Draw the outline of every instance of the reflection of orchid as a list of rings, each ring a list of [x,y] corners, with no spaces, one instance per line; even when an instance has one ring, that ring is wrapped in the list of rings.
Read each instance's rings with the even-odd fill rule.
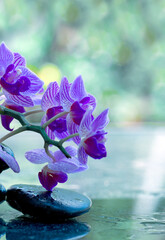
[[[84,115],[88,108],[92,108],[94,110],[96,106],[96,99],[91,95],[87,93],[85,89],[83,80],[81,76],[78,76],[71,85],[70,83],[69,85],[68,79],[64,77],[61,82],[60,91],[60,96],[61,104],[63,107],[64,111],[68,112],[67,119],[67,128],[70,134],[74,134],[74,133],[78,132],[79,126]],[[74,137],[73,139],[77,144],[81,141],[79,137]]]
[[[60,151],[57,151],[53,153],[50,150],[50,154],[55,158],[53,159],[47,155],[44,149],[36,149],[25,153],[25,157],[31,162],[36,164],[49,163],[42,170],[39,174],[39,179],[42,185],[48,190],[50,190],[58,184],[58,182],[62,183],[67,181],[67,174],[79,172],[87,169],[87,166],[80,163],[76,157],[77,152],[76,148],[70,146],[66,147],[66,151],[70,154],[71,158],[66,158],[64,154]]]
[[[81,122],[79,130],[79,134],[82,139],[78,150],[78,156],[79,160],[82,164],[86,164],[88,155],[93,158],[96,159],[100,159],[107,156],[105,145],[104,144],[106,140],[105,136],[106,132],[105,133],[104,128],[108,123],[109,122],[108,115],[108,109],[106,109],[95,119],[93,121],[92,111],[88,110],[85,114]]]
[[[0,84],[7,99],[13,102],[18,105],[22,106],[26,107],[25,106],[29,107],[34,105],[33,101],[31,97],[40,91],[43,85],[43,82],[32,72],[27,68],[26,67],[26,63],[24,58],[18,53],[13,53],[8,49],[4,43],[1,43],[0,48]]]
[[[11,149],[5,145],[4,144],[0,144],[0,162],[3,161],[6,166],[5,167],[6,170],[8,167],[12,169],[13,171],[17,173],[20,172],[20,169],[18,164],[16,160],[15,159],[14,155]],[[3,170],[2,168],[1,171]]]

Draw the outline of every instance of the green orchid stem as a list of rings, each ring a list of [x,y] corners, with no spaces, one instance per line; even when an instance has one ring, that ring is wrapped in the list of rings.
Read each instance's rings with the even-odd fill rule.
[[[26,126],[23,126],[5,135],[4,137],[0,138],[0,143],[1,143],[7,139],[11,137],[24,131],[26,131]]]
[[[64,112],[60,113],[56,115],[43,124],[42,126],[44,129],[51,123],[57,119],[67,114],[69,112]]]
[[[29,111],[28,111],[22,114],[25,116],[28,116],[32,114],[43,112],[43,110],[41,109],[37,109]]]
[[[29,125],[31,124],[25,119],[23,114],[8,108],[4,107],[5,106],[0,106],[0,114],[3,115],[7,115],[12,117],[18,120],[22,126]]]
[[[79,136],[79,133],[74,133],[76,134],[73,134],[67,137],[60,140],[59,142],[61,145],[66,141],[74,137]]]
[[[71,157],[67,152],[60,142],[61,141],[55,141],[49,138],[49,137],[46,133],[44,128],[41,126],[33,125],[29,123],[30,122],[26,120],[24,115],[23,114],[13,110],[7,108],[3,106],[0,106],[0,114],[3,115],[7,115],[12,117],[18,120],[22,126],[22,127],[19,128],[9,133],[0,139],[0,142],[2,142],[10,137],[14,136],[15,135],[24,131],[31,131],[39,133],[42,137],[45,143],[45,144],[50,145],[50,144],[59,148],[64,155],[68,158],[72,158]]]
[[[50,158],[52,158],[53,162],[55,162],[56,161],[54,156],[50,153],[48,146],[49,148],[49,146],[46,142],[44,145],[45,151]]]

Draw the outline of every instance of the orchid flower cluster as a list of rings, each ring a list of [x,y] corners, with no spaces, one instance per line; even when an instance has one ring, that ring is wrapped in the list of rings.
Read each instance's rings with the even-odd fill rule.
[[[25,58],[18,53],[11,52],[3,42],[0,46],[0,88],[1,94],[0,99],[2,103],[0,106],[1,124],[9,133],[0,139],[0,172],[10,167],[14,172],[18,173],[20,168],[15,158],[12,150],[7,146],[2,143],[6,139],[24,131],[33,131],[39,133],[44,140],[44,145],[43,149],[35,149],[25,153],[26,159],[35,164],[46,164],[38,174],[39,180],[42,185],[46,190],[51,191],[59,183],[63,183],[67,181],[69,173],[74,173],[86,170],[88,168],[87,161],[89,156],[94,159],[100,159],[106,157],[107,154],[105,146],[106,136],[107,133],[104,129],[109,122],[108,115],[108,109],[104,110],[101,114],[94,118],[93,113],[96,107],[96,100],[94,96],[86,92],[82,77],[78,76],[72,83],[69,83],[67,78],[63,77],[59,86],[56,81],[49,84],[45,92],[43,87],[44,83],[39,79],[37,75],[27,68]],[[43,112],[43,116],[40,125],[34,125],[29,122],[26,117],[31,114],[35,114],[38,112]],[[15,130],[11,128],[10,125],[13,119],[17,119],[22,125]],[[51,150],[54,145],[59,149],[55,152]],[[35,107],[33,111],[27,108]],[[64,142],[69,146],[63,147]],[[71,145],[71,140],[75,143]]]

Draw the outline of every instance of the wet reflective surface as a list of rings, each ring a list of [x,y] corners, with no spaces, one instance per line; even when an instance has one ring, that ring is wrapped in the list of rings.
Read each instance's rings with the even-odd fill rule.
[[[150,198],[132,199],[118,199],[100,200],[98,199],[93,201],[93,206],[90,212],[83,215],[75,219],[59,223],[34,222],[36,221],[27,217],[22,217],[22,214],[15,210],[10,208],[6,203],[1,204],[0,209],[0,236],[4,239],[19,239],[23,240],[28,239],[51,239],[49,240],[58,239],[103,239],[118,240],[122,239],[157,240],[163,240],[165,237],[165,199],[161,198],[158,200],[148,197]],[[152,201],[158,202],[157,203],[152,211],[145,212],[147,207],[152,205]],[[144,203],[141,205],[139,207],[139,203]]]
[[[68,188],[87,195],[92,199],[93,205],[90,211],[82,216],[76,218],[75,221],[64,223],[68,225],[53,223],[36,223],[29,219],[20,217],[21,213],[9,207],[5,202],[0,205],[0,235],[3,240],[15,238],[18,239],[80,239],[97,240],[102,239],[119,240],[127,239],[150,240],[161,240],[165,239],[165,146],[165,128],[160,126],[132,126],[134,127],[116,128],[110,129],[109,139],[107,145],[108,153],[108,157],[100,161],[89,159],[89,170],[78,174],[70,174],[68,183],[58,186]],[[1,182],[6,188],[13,184],[21,183],[30,184],[39,184],[37,177],[37,171],[41,169],[41,166],[32,165],[25,160],[24,156],[24,152],[34,148],[41,147],[43,143],[39,136],[35,134],[32,142],[29,134],[22,134],[19,136],[15,136],[16,141],[9,140],[4,143],[9,144],[11,148],[15,149],[15,154],[22,170],[20,174],[15,174],[8,170],[1,174],[0,178]],[[40,227],[43,231],[41,235]],[[24,144],[24,141],[29,144]],[[12,184],[9,180],[12,179]]]

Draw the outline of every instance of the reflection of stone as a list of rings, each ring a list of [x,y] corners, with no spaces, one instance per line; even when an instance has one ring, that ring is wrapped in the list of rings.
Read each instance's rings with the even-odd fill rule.
[[[61,219],[70,218],[75,217],[87,212],[91,206],[91,200],[83,195],[69,190],[57,188],[52,192],[45,191],[43,187],[39,186],[29,185],[25,185],[13,185],[7,192],[7,201],[9,205],[25,214],[27,214],[36,217],[41,218],[47,221],[51,219],[54,221],[58,221]]]
[[[3,219],[0,218],[0,240],[1,238],[6,232],[6,224]]]
[[[6,194],[6,190],[4,186],[1,184],[0,185],[0,203],[2,203],[5,199]]]
[[[6,237],[7,240],[11,240],[15,239],[18,240],[39,239],[45,240],[49,239],[50,240],[61,239],[65,240],[66,239],[79,239],[88,234],[90,230],[89,226],[83,223],[77,222],[78,221],[69,220],[59,223],[53,224],[49,224],[38,222],[33,219],[28,218],[24,217],[21,217],[9,222],[7,230]]]

